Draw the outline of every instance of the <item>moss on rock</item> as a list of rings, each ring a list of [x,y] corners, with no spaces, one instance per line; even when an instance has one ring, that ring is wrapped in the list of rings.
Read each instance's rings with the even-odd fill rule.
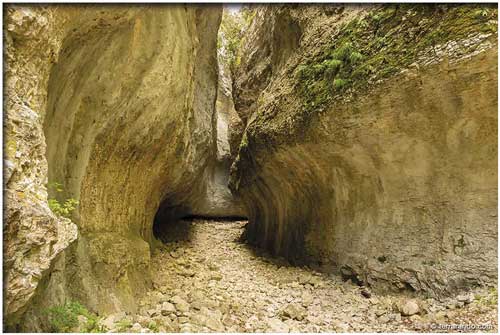
[[[296,68],[297,87],[303,99],[304,112],[313,112],[330,103],[345,92],[349,87],[353,91],[358,91],[381,79],[385,79],[400,72],[418,59],[420,53],[429,48],[452,41],[460,40],[479,33],[489,34],[497,32],[497,11],[494,6],[466,5],[439,5],[395,4],[377,8],[340,26],[331,43],[315,58],[307,59]]]

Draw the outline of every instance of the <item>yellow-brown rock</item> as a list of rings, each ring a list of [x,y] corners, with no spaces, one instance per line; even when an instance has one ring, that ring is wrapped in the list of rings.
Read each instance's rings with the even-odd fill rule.
[[[7,57],[6,64],[8,92],[6,137],[12,142],[6,157],[11,167],[7,180],[6,277],[6,315],[13,327],[18,321],[13,315],[25,308],[29,300],[34,307],[25,314],[24,330],[36,327],[36,314],[46,307],[69,298],[81,301],[94,311],[107,313],[117,310],[133,310],[136,306],[136,297],[148,287],[150,249],[154,243],[152,232],[153,219],[160,203],[168,199],[187,204],[205,194],[204,170],[215,149],[213,129],[217,84],[216,36],[220,19],[220,7],[206,6],[81,6],[8,6],[6,20]],[[71,217],[78,227],[78,239],[64,253],[60,253],[76,236],[76,230],[70,220],[57,218],[48,210],[45,184],[59,182],[64,192],[48,195],[61,201],[74,198],[80,203]],[[50,279],[45,277],[40,285],[41,274],[58,254]],[[42,261],[31,271],[30,258],[22,258],[23,249]],[[43,245],[41,249],[33,248],[32,243]],[[37,297],[32,298],[38,283]]]
[[[497,58],[496,9],[488,6],[333,6],[328,11],[316,6],[276,6],[260,8],[247,36],[254,36],[245,43],[235,97],[237,112],[248,122],[232,170],[231,187],[241,197],[249,215],[246,237],[251,242],[295,261],[312,263],[358,282],[381,288],[402,289],[441,294],[469,285],[495,283],[497,274]],[[301,43],[286,49],[286,60],[277,56],[283,41],[297,40]],[[261,88],[264,67],[272,74]],[[277,29],[284,20],[297,29]],[[260,58],[252,50],[269,50]]]

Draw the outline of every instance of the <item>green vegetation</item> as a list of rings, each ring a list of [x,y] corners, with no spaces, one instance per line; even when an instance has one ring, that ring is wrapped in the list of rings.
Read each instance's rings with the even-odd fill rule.
[[[244,38],[244,30],[250,25],[253,20],[256,12],[247,6],[243,6],[239,12],[231,12],[225,9],[223,12],[221,23],[219,30],[217,45],[219,52],[219,54],[224,62],[229,65],[231,71],[240,64],[241,55],[239,55],[240,47]]]
[[[58,192],[58,193],[63,192],[63,188],[62,184],[61,184],[57,182],[50,182],[47,184],[47,188],[51,191]]]
[[[349,83],[351,74],[355,67],[363,58],[362,54],[356,49],[351,42],[346,42],[339,47],[330,50],[320,62],[299,66],[298,71],[300,82],[302,86],[302,93],[306,98],[311,107],[318,106],[327,101],[332,92],[341,92]]]
[[[498,291],[496,287],[494,288],[490,288],[488,294],[484,296],[475,295],[475,300],[480,304],[488,306],[497,306],[498,304]]]
[[[375,9],[363,17],[355,19],[340,27],[332,43],[317,56],[306,61],[297,67],[298,88],[304,101],[304,112],[310,112],[320,110],[335,98],[349,89],[357,91],[375,81],[389,77],[406,68],[417,59],[417,55],[423,51],[446,42],[466,38],[475,33],[497,33],[497,11],[494,6],[476,5],[429,5],[407,4],[391,4]]]
[[[75,209],[79,202],[76,200],[72,198],[68,199],[66,199],[66,201],[62,204],[57,201],[59,200],[53,199],[48,199],[49,208],[51,209],[54,214],[68,218],[70,218],[73,211]]]
[[[157,324],[154,320],[153,320],[149,322],[147,328],[149,328],[152,332],[157,333],[159,332],[159,328]]]
[[[68,218],[70,218],[72,213],[76,208],[79,203],[76,199],[70,198],[66,199],[62,204],[55,198],[49,198],[48,201],[49,208],[51,209],[54,214]],[[48,189],[58,193],[63,192],[63,188],[61,184],[56,182],[52,182],[48,184]]]
[[[128,332],[129,329],[132,328],[133,324],[131,320],[127,319],[123,319],[119,321],[116,324],[118,332]]]
[[[90,312],[82,305],[79,302],[69,301],[62,305],[51,307],[46,311],[48,315],[50,327],[52,332],[74,332],[79,325],[78,316],[83,316],[86,318],[86,322],[80,330],[82,332],[98,333],[105,331],[99,325],[97,315]]]

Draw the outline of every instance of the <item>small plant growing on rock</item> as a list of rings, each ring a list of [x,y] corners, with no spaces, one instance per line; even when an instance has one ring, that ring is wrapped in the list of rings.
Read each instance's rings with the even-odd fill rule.
[[[351,78],[357,64],[363,59],[363,55],[356,49],[352,42],[348,41],[338,47],[328,51],[325,56],[320,61],[298,66],[297,70],[302,92],[306,98],[306,105],[313,107],[324,104],[330,97],[333,93],[342,91],[345,88],[352,82]]]
[[[66,199],[62,205],[56,198],[49,198],[48,201],[49,208],[51,209],[54,214],[68,218],[70,218],[73,211],[75,210],[79,203],[76,199],[70,198]],[[61,184],[56,182],[52,182],[48,184],[48,188],[57,193],[63,192],[63,188]]]
[[[475,299],[479,304],[487,306],[494,306],[498,305],[498,289],[496,288],[490,288],[489,292],[487,294],[483,295],[479,295],[475,296]]]
[[[150,321],[148,324],[147,328],[151,330],[151,331],[156,333],[159,332],[159,328],[156,322],[154,321]]]
[[[79,202],[73,198],[69,198],[62,204],[61,204],[55,199],[50,199],[48,200],[49,206],[50,209],[57,215],[69,218]]]
[[[131,320],[127,319],[123,319],[119,321],[116,324],[118,332],[127,332],[128,330],[128,329],[132,328],[133,324]]]
[[[338,78],[336,79],[335,79],[333,83],[334,87],[336,90],[340,90],[345,86],[347,82],[343,79]]]
[[[47,186],[50,190],[57,192],[63,192],[63,189],[62,184],[61,184],[57,182],[49,182]]]
[[[83,305],[78,302],[73,301],[69,301],[61,305],[55,306],[47,309],[48,319],[51,332],[73,332],[77,330],[83,332],[90,332],[95,333],[104,331],[99,324],[97,315],[90,312]],[[83,316],[84,324],[80,324],[79,320],[79,316]]]

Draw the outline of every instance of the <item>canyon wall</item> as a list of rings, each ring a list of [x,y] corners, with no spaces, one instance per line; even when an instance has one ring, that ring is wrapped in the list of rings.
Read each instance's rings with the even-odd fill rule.
[[[46,186],[47,180],[47,163],[45,157],[46,146],[43,131],[43,121],[46,104],[47,82],[54,57],[58,52],[63,34],[51,12],[41,7],[33,10],[7,6],[4,24],[4,58],[5,62],[4,121],[4,205],[4,266],[3,270],[4,318],[11,320],[20,316],[25,311],[27,304],[32,298],[41,279],[46,276],[52,262],[77,236],[77,228],[69,219],[55,216],[48,207]]]
[[[216,149],[216,153],[210,158],[209,163],[206,169],[207,179],[206,195],[202,197],[187,210],[187,215],[197,216],[211,218],[231,218],[246,217],[245,211],[241,203],[233,196],[228,187],[230,166],[234,158],[231,154],[230,149],[230,142],[235,134],[238,136],[242,133],[240,128],[242,123],[235,109],[232,97],[232,80],[230,71],[224,59],[218,56],[219,72],[219,77],[217,95],[215,120],[214,129]]]
[[[77,300],[99,313],[134,310],[138,296],[149,286],[149,256],[155,240],[152,234],[153,219],[161,202],[172,205],[196,203],[206,194],[206,168],[216,149],[214,128],[217,79],[216,39],[221,13],[220,6],[181,6],[161,5],[139,6],[67,6],[8,6],[6,18],[6,50],[7,114],[6,127],[8,172],[6,188],[7,198],[4,274],[8,284],[4,290],[7,301],[5,314],[12,330],[39,330],[38,317],[46,307],[71,299]],[[71,198],[79,202],[70,219],[78,226],[78,239],[62,252],[76,237],[76,227],[67,219],[53,215],[47,205],[47,196],[62,203]],[[46,184],[60,183],[60,191],[47,190]]]
[[[98,314],[137,310],[137,301],[151,286],[150,255],[157,243],[152,228],[188,216],[249,216],[245,239],[297,263],[306,263],[380,289],[401,289],[440,295],[470,285],[493,285],[497,278],[497,8],[484,5],[401,5],[384,6],[300,5],[257,6],[244,40],[232,80],[226,67],[217,68],[217,33],[221,17],[221,6],[144,5],[138,6],[84,5],[6,6],[4,29],[5,49],[4,266],[5,328],[15,331],[43,331],[45,310],[68,299],[79,301]],[[77,203],[69,217],[54,214],[48,202],[52,204]],[[237,202],[226,186],[228,180]]]
[[[305,262],[379,289],[407,290],[439,295],[470,285],[495,284],[497,279],[497,13],[496,7],[435,5],[340,6],[277,6],[255,7],[256,14],[244,41],[234,92],[236,109],[246,125],[231,172],[230,188],[241,197],[248,212],[249,222],[245,236],[248,241],[298,263]]]

